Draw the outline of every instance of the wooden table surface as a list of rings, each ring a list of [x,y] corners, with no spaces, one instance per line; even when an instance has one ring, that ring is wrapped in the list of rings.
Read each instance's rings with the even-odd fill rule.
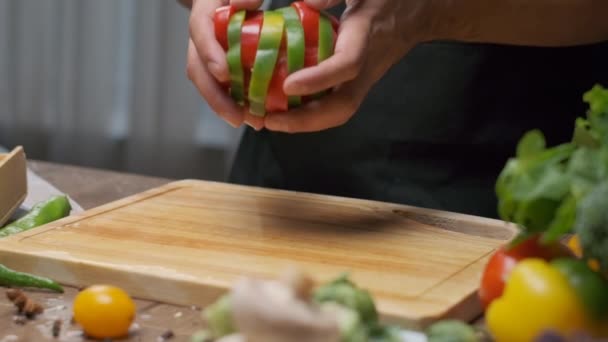
[[[134,194],[165,184],[171,180],[76,167],[33,161],[29,165],[32,170],[72,197],[85,209],[91,208]],[[86,341],[79,327],[71,323],[71,304],[78,289],[66,288],[66,293],[60,295],[41,292],[27,291],[26,294],[46,308],[45,313],[33,320],[22,322],[15,321],[16,310],[3,293],[0,297],[0,342],[19,341],[35,342],[40,341]],[[123,341],[164,341],[161,336],[169,330],[175,335],[169,341],[189,341],[191,334],[202,327],[199,308],[174,306],[148,301],[136,300],[138,313],[131,337]],[[59,338],[52,338],[52,324],[58,319],[63,320]]]

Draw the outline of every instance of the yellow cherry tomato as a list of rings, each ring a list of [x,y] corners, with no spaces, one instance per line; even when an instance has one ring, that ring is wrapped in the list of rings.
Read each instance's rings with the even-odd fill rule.
[[[106,338],[118,338],[126,336],[135,317],[136,307],[133,301],[127,293],[121,289],[114,286],[106,285],[94,285],[80,292],[76,297],[74,301],[73,310],[74,319],[83,329],[86,335],[95,338],[103,339]]]

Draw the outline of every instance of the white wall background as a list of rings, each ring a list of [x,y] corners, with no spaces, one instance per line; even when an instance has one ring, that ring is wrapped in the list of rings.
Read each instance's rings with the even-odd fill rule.
[[[186,47],[188,36],[188,11],[172,0],[0,0],[0,145],[24,145],[30,158],[40,159],[178,178],[224,179],[241,133],[217,118],[205,104],[185,75]]]

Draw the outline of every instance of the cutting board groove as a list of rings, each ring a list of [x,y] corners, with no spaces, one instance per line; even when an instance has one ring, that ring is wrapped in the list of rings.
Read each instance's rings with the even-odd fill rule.
[[[328,281],[347,271],[351,278],[374,295],[383,320],[414,328],[421,328],[438,319],[447,318],[473,319],[481,312],[476,292],[482,270],[492,252],[514,235],[513,227],[494,220],[386,203],[200,181],[180,181],[100,207],[0,241],[0,261],[11,267],[51,277],[69,285],[84,286],[94,283],[113,283],[121,286],[137,297],[176,304],[205,306],[222,294],[241,276],[274,277],[286,268],[295,265],[308,272],[319,282]]]

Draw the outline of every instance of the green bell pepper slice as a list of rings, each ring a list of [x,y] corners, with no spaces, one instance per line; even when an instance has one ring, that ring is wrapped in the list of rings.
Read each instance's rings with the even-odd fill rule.
[[[330,20],[325,13],[321,12],[319,19],[319,30],[318,53],[318,64],[319,64],[333,55],[334,51],[334,33],[332,25]],[[323,91],[312,96],[315,100],[319,98],[327,93],[327,91]]]
[[[325,13],[321,13],[319,19],[319,35],[318,58],[318,63],[320,63],[333,55],[334,43],[333,45],[334,37],[334,33],[332,25],[330,20]]]
[[[265,104],[269,86],[274,70],[277,61],[285,24],[285,19],[281,13],[274,11],[264,11],[263,22],[259,42],[249,87],[249,98],[250,112],[255,115],[262,116],[266,115]]]
[[[244,74],[241,59],[241,29],[246,15],[246,11],[242,10],[233,14],[229,22],[227,35],[228,39],[227,63],[229,68],[231,83],[230,95],[240,105],[244,104],[245,97],[244,92]]]
[[[291,74],[303,68],[305,64],[305,36],[304,29],[297,12],[293,7],[289,6],[278,10],[283,16],[285,20],[285,29],[287,37],[287,58],[288,74]],[[301,103],[301,96],[290,96],[288,99],[289,106],[299,106]]]

